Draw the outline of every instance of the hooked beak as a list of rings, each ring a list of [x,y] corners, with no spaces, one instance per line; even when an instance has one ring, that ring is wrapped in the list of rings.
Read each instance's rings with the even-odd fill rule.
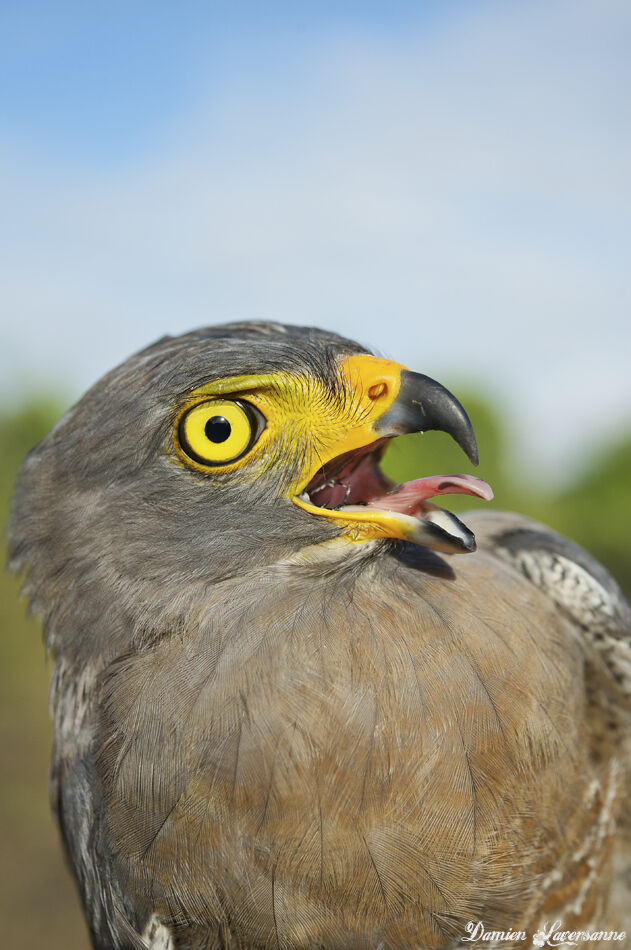
[[[301,488],[292,501],[307,511],[338,521],[348,539],[359,542],[381,538],[403,539],[448,553],[463,553],[475,550],[475,539],[471,531],[454,515],[430,503],[429,498],[449,493],[466,494],[489,501],[493,496],[490,485],[470,475],[429,476],[399,485],[387,479],[377,465],[390,438],[407,433],[441,430],[452,436],[473,464],[478,464],[477,442],[469,417],[456,397],[435,380],[388,361],[364,354],[346,358],[342,366],[342,377],[352,396],[354,422],[350,421],[320,456],[320,467],[301,482]]]
[[[476,439],[472,424],[464,408],[455,396],[442,385],[428,376],[403,369],[400,375],[400,385],[398,393],[392,405],[374,425],[374,429],[377,434],[391,436],[435,430],[443,431],[450,435],[463,450],[473,465],[478,465],[478,452]]]

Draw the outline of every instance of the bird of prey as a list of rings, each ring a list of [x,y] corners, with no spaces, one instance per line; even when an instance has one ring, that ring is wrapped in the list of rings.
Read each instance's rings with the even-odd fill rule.
[[[476,439],[464,408],[444,386],[333,333],[270,323],[233,323],[160,340],[110,372],[79,401],[26,460],[19,478],[10,529],[11,567],[26,572],[25,589],[54,659],[52,799],[96,950],[264,950],[443,950],[481,938],[499,945],[528,946],[551,926],[621,945],[630,878],[626,829],[629,708],[631,693],[631,611],[611,577],[585,551],[534,522],[488,509],[460,520],[428,499],[456,492],[491,499],[490,486],[471,475],[430,475],[397,486],[380,473],[379,461],[391,438],[432,428],[446,431],[476,463]]]

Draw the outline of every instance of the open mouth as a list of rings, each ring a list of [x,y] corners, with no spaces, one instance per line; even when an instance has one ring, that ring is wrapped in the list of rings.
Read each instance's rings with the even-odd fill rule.
[[[474,476],[463,474],[424,477],[398,484],[387,478],[378,467],[390,438],[386,437],[333,459],[320,468],[295,500],[300,506],[312,512],[356,525],[365,532],[372,526],[372,536],[399,538],[449,553],[462,553],[474,551],[476,547],[474,535],[455,515],[429,502],[429,498],[449,494],[463,494],[489,501],[493,498],[493,491],[486,482]]]

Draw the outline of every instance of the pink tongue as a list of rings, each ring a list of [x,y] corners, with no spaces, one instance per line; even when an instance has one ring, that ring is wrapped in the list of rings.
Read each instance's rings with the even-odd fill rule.
[[[484,481],[474,476],[462,474],[443,476],[432,476],[418,479],[404,483],[393,492],[373,499],[368,503],[368,507],[376,507],[380,509],[412,515],[418,514],[425,500],[435,496],[447,494],[464,494],[480,498],[489,502],[493,497],[493,492],[490,486]]]

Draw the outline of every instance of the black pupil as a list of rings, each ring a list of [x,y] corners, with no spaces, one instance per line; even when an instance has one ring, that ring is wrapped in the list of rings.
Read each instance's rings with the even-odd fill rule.
[[[227,440],[231,433],[231,426],[227,419],[222,416],[213,416],[206,422],[205,429],[205,433],[210,442],[217,443],[222,443]]]

